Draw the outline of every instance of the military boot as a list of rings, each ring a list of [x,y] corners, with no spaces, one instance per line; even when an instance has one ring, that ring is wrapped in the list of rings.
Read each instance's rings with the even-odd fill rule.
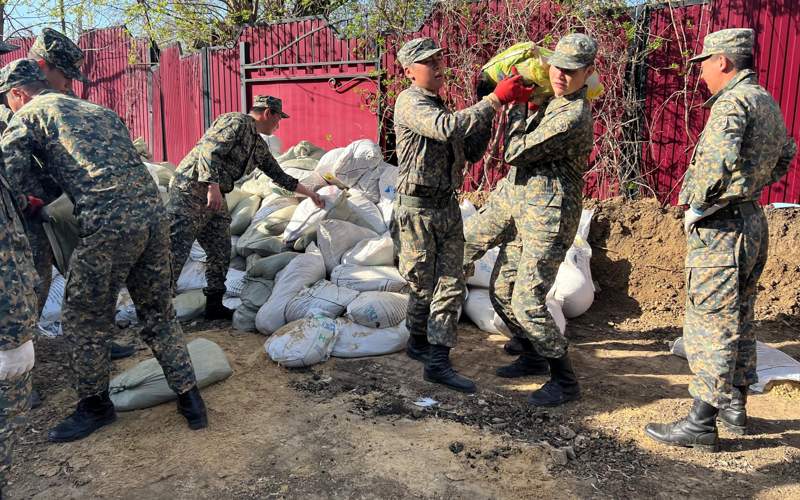
[[[549,364],[543,357],[536,352],[530,340],[526,339],[517,339],[522,351],[519,357],[514,361],[508,365],[500,367],[496,369],[496,375],[503,378],[516,378],[537,375],[545,375],[549,374]]]
[[[117,360],[126,358],[132,356],[135,352],[135,347],[132,345],[122,345],[115,342],[111,342],[110,349],[110,356],[112,360]]]
[[[734,386],[732,392],[732,396],[729,406],[719,409],[718,417],[719,421],[726,429],[735,434],[739,435],[743,435],[747,434],[747,420],[746,407],[748,386]]]
[[[78,440],[88,436],[98,429],[115,421],[117,417],[114,407],[107,391],[100,394],[88,397],[80,400],[75,411],[48,432],[48,441],[53,442],[68,442]]]
[[[429,360],[430,345],[426,335],[417,335],[413,334],[409,336],[406,348],[406,355],[412,359],[425,363]]]
[[[504,344],[503,349],[508,355],[517,356],[521,355],[523,352],[523,348],[521,344],[521,339],[517,337],[513,337]]]
[[[430,357],[424,369],[424,379],[427,381],[444,385],[458,391],[468,393],[473,393],[477,390],[475,383],[469,379],[458,374],[452,367],[449,357],[450,347],[431,344],[430,347]]]
[[[546,358],[550,370],[551,378],[540,388],[529,395],[528,401],[531,405],[549,407],[558,406],[568,402],[576,400],[580,398],[580,391],[576,376],[570,362],[568,355],[566,353],[560,358]]]
[[[224,292],[215,292],[206,294],[205,320],[218,320],[222,319],[227,320],[231,320],[233,315],[233,311],[224,306],[222,302]]]
[[[673,446],[683,446],[687,448],[698,448],[704,451],[719,451],[719,437],[717,433],[717,409],[704,401],[695,399],[688,416],[682,420],[668,424],[647,424],[643,431],[649,436],[659,442]]]
[[[190,390],[182,394],[178,395],[177,404],[178,411],[186,418],[189,428],[193,430],[197,430],[207,427],[207,411],[199,390],[197,385]]]

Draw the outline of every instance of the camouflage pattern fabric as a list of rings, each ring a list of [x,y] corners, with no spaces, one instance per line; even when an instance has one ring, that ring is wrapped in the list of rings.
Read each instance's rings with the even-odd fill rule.
[[[83,398],[108,390],[109,337],[115,328],[112,322],[119,286],[126,283],[144,328],[140,334],[161,364],[170,385],[176,392],[184,392],[195,385],[195,377],[179,325],[176,321],[171,300],[168,224],[160,202],[157,188],[134,148],[125,125],[113,111],[86,101],[44,90],[13,116],[0,142],[10,183],[14,186],[24,185],[32,154],[43,160],[43,173],[59,185],[73,202],[81,238],[71,258],[62,313],[64,334],[71,348],[71,363],[79,398]],[[28,201],[21,195],[20,202],[24,205]]]
[[[187,188],[192,181],[203,183],[218,183],[223,194],[232,191],[234,182],[243,176],[251,173],[257,168],[261,170],[282,188],[294,192],[298,181],[284,172],[272,156],[266,143],[257,132],[255,120],[247,114],[235,112],[219,116],[197,144],[181,162],[177,169],[176,183],[180,187]]]
[[[73,42],[63,34],[50,28],[44,28],[41,33],[36,39],[29,52],[29,56],[34,59],[40,58],[62,71],[66,77],[86,83],[90,81],[81,73],[80,69],[84,61],[84,55],[82,50]]]
[[[716,54],[747,55],[752,54],[754,44],[755,34],[754,29],[744,28],[733,28],[731,29],[725,29],[707,34],[704,39],[702,52],[689,59],[689,62],[696,62]]]
[[[573,33],[564,36],[559,40],[552,55],[548,59],[548,63],[551,65],[561,69],[579,69],[593,64],[597,51],[597,43],[589,36],[582,33]]]
[[[9,122],[13,115],[12,110],[3,104],[0,104],[0,135],[4,132],[7,127],[8,122]]]
[[[732,385],[748,385],[756,382],[756,362],[755,337],[752,330],[753,310],[758,280],[767,259],[768,229],[762,209],[756,204],[763,188],[784,175],[796,152],[796,144],[788,137],[779,107],[768,93],[759,85],[753,72],[745,69],[732,79],[727,86],[706,103],[712,107],[709,119],[697,145],[680,194],[680,202],[701,210],[720,202],[729,202],[728,206],[699,221],[687,237],[688,251],[686,261],[687,303],[684,327],[684,339],[690,366],[695,376],[690,385],[690,394],[718,408],[729,404]]]
[[[463,268],[463,225],[457,200],[453,197],[445,208],[420,208],[404,206],[398,201],[395,205],[392,231],[395,243],[398,247],[399,271],[408,282],[410,289],[406,323],[411,334],[423,336],[427,334],[428,341],[433,344],[454,347],[456,343],[456,329],[458,314],[462,306],[466,291]]]
[[[9,380],[0,381],[0,493],[6,484],[8,472],[12,464],[13,449],[16,442],[15,434],[23,427],[26,419],[26,413],[30,409],[31,377],[31,371]]]
[[[495,113],[490,103],[482,102],[464,110],[451,113],[438,95],[413,85],[401,93],[395,105],[395,124],[399,162],[398,195],[394,211],[392,233],[398,251],[400,271],[409,283],[411,290],[407,316],[407,326],[413,335],[427,335],[430,343],[451,347],[455,346],[457,316],[465,296],[463,264],[463,223],[454,192],[462,185],[465,162],[480,160],[491,136],[491,125]]]
[[[707,123],[696,147],[679,196],[679,204],[690,205],[700,212],[719,202],[750,201],[758,200],[764,187],[784,176],[797,150],[794,140],[788,135],[779,106],[765,89],[759,85],[755,73],[750,70],[743,70],[730,81],[728,85],[705,103],[711,110]]]
[[[36,298],[34,291],[35,275],[31,256],[21,219],[10,194],[10,187],[4,176],[0,172],[0,247],[0,350],[7,350],[17,348],[33,338],[35,329]],[[14,432],[22,425],[25,412],[28,408],[31,388],[31,376],[29,372],[18,377],[0,382],[0,491],[5,486],[7,470],[11,467],[12,451],[15,441]]]
[[[211,211],[207,206],[207,189],[205,184],[194,183],[188,187],[175,188],[171,190],[167,210],[171,220],[170,234],[173,276],[172,285],[176,289],[179,275],[188,258],[193,242],[197,239],[206,253],[206,294],[225,293],[225,280],[231,257],[231,242],[230,229],[231,219],[225,202],[219,211]]]
[[[55,261],[55,257],[51,246],[40,220],[33,220],[26,217],[27,235],[31,248],[34,265],[38,278],[35,288],[38,306],[36,311],[40,313],[44,307],[47,299],[52,281],[52,269]]]

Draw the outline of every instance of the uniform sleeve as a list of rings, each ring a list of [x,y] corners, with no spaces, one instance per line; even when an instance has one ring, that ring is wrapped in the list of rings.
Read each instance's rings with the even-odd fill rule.
[[[475,132],[468,136],[464,140],[464,151],[465,157],[468,162],[474,163],[480,160],[485,153],[491,139],[493,130],[492,121],[490,120],[476,128]]]
[[[491,102],[483,101],[463,110],[455,112],[449,112],[436,106],[431,100],[414,95],[404,94],[399,97],[395,107],[396,120],[415,133],[428,138],[442,142],[446,142],[455,137],[466,138],[480,130],[487,122],[491,122],[495,112]]]
[[[692,208],[703,211],[716,203],[726,191],[730,183],[732,174],[739,156],[742,140],[747,124],[746,111],[742,105],[731,99],[717,101],[711,110],[694,163],[691,167],[694,173],[690,201]]]
[[[272,155],[266,142],[259,136],[256,137],[252,161],[254,161],[257,168],[263,172],[275,182],[279,186],[293,192],[297,189],[298,180],[284,172]]]
[[[568,109],[544,116],[540,124],[530,132],[526,132],[527,124],[527,113],[524,114],[520,111],[512,111],[509,116],[509,126],[507,134],[505,153],[505,161],[511,165],[524,167],[529,164],[557,154],[570,140],[579,116]],[[514,107],[525,109],[525,105],[519,105]]]
[[[775,167],[773,170],[771,178],[771,182],[775,182],[782,178],[787,173],[789,166],[796,155],[797,151],[797,146],[794,140],[791,136],[788,136]]]
[[[206,133],[202,139],[196,167],[198,175],[197,180],[204,183],[218,184],[222,177],[222,172],[225,167],[225,162],[232,149],[240,143],[240,139],[245,129],[245,123],[239,120],[218,119]]]
[[[0,149],[2,149],[5,176],[11,188],[11,192],[21,211],[27,207],[27,195],[30,188],[30,180],[33,176],[31,171],[32,165],[32,159],[37,150],[37,145],[41,144],[41,132],[38,127],[30,126],[19,116],[15,116],[10,122],[0,141]]]

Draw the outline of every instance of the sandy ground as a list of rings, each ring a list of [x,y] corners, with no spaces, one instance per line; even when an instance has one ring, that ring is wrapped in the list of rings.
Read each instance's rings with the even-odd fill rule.
[[[171,404],[120,414],[118,422],[77,443],[54,445],[46,442],[46,430],[71,411],[73,401],[60,338],[40,341],[35,380],[46,396],[45,405],[31,413],[29,427],[22,433],[7,494],[12,498],[544,498],[560,497],[659,498],[697,497],[800,498],[800,387],[782,386],[750,399],[753,434],[740,438],[721,431],[722,451],[716,455],[662,446],[647,439],[641,428],[650,421],[666,421],[683,416],[690,405],[686,388],[691,376],[686,361],[669,354],[667,342],[680,335],[683,291],[679,219],[649,203],[628,205],[613,201],[600,206],[590,239],[594,249],[593,272],[600,290],[591,311],[568,324],[573,354],[583,390],[583,400],[553,410],[537,410],[526,405],[525,395],[546,381],[542,376],[510,381],[494,377],[493,369],[513,359],[502,352],[503,338],[479,331],[468,322],[461,322],[459,347],[452,353],[456,367],[479,382],[479,393],[465,396],[422,381],[420,364],[400,354],[352,360],[335,359],[309,369],[289,372],[266,359],[262,335],[238,333],[220,323],[185,325],[189,338],[205,337],[224,347],[235,373],[230,379],[204,390],[210,421],[209,429],[191,432]],[[760,339],[800,359],[800,310],[789,284],[800,272],[797,214],[770,214],[770,220],[776,239],[762,285],[756,329]],[[142,345],[136,357],[114,364],[118,373],[150,355]],[[434,398],[439,404],[426,410],[412,404],[422,397]],[[648,238],[632,238],[654,224],[661,229]]]

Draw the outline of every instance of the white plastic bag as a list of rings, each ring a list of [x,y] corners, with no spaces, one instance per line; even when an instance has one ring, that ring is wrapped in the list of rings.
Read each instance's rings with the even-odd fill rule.
[[[499,247],[496,247],[489,250],[478,260],[474,264],[474,274],[467,279],[467,284],[474,287],[489,288],[492,272],[499,254]]]
[[[348,304],[346,317],[355,323],[373,328],[383,328],[396,326],[406,318],[407,308],[409,298],[407,294],[388,292],[364,292]]]
[[[293,368],[310,366],[328,360],[333,349],[336,336],[336,320],[318,315],[311,318],[305,318],[290,323],[280,328],[265,342],[264,347],[270,359],[283,366]]]
[[[328,220],[320,223],[317,229],[317,244],[325,262],[326,272],[329,273],[340,263],[342,255],[362,240],[367,240],[378,236],[375,232],[370,229],[356,225],[350,222],[338,220]]]
[[[341,316],[350,303],[359,296],[359,292],[345,287],[339,287],[326,280],[321,280],[310,287],[300,290],[294,298],[290,299],[286,305],[284,314],[286,322],[290,322],[316,314],[320,314],[327,317],[334,318]]]
[[[260,308],[256,318],[256,328],[263,334],[269,335],[285,324],[285,309],[288,302],[303,288],[325,278],[325,272],[324,261],[315,244],[311,243],[308,248],[306,253],[299,255],[293,259],[277,274],[273,291],[266,303]]]
[[[371,291],[384,291],[401,292],[405,290],[407,286],[405,279],[401,276],[396,268],[388,266],[360,266],[345,264],[337,266],[331,273],[330,280],[339,286],[345,286],[362,292]]]
[[[352,215],[347,219],[360,226],[369,228],[377,234],[382,234],[388,229],[383,219],[383,215],[377,205],[368,199],[368,198],[362,191],[355,189],[349,189],[347,201]]]
[[[404,322],[392,327],[379,329],[363,326],[344,318],[338,318],[336,322],[336,340],[333,347],[332,356],[343,358],[353,358],[369,356],[374,356],[393,353],[402,350],[408,341],[409,333]]]
[[[379,181],[380,198],[382,202],[386,200],[393,202],[396,196],[397,189],[396,187],[399,169],[398,167],[390,164],[385,164],[382,171]]]
[[[327,186],[317,191],[320,196],[324,199],[325,204],[324,208],[318,208],[311,199],[305,199],[299,204],[285,230],[282,236],[284,242],[293,242],[305,233],[303,232],[315,230],[319,223],[326,218],[334,210],[340,205],[345,202],[346,197],[344,192],[335,186]]]
[[[341,256],[341,263],[365,266],[390,266],[394,264],[394,243],[389,233],[387,232],[382,235],[367,239],[362,240]]]
[[[477,210],[473,204],[468,200],[465,199],[459,204],[462,220],[465,221],[470,217],[476,214]]]

